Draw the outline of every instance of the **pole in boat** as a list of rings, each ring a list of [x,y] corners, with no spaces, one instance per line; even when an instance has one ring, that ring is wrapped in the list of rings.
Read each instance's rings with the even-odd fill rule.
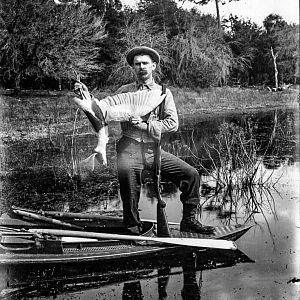
[[[81,219],[86,220],[84,219],[97,220],[112,220],[110,221],[118,220],[122,220],[122,218],[117,216],[108,216],[95,213],[75,213],[71,212],[51,211],[45,211],[41,210],[37,211],[28,209],[20,208],[21,207],[12,206],[12,209],[30,212],[37,214],[40,214],[45,216],[48,217],[59,219],[63,218],[64,219]],[[144,218],[140,221],[155,223],[157,223],[157,220],[149,219],[144,219]],[[175,222],[168,222],[169,225],[177,225],[177,226],[181,223]]]
[[[114,234],[91,232],[77,231],[67,230],[45,229],[30,229],[29,232],[42,234],[57,235],[55,236],[74,237],[91,238],[102,239],[121,240],[134,241],[143,241],[154,242],[164,244],[170,244],[175,245],[192,247],[199,248],[210,248],[219,249],[236,250],[237,248],[236,244],[233,241],[217,239],[208,239],[186,238],[158,237],[139,236],[127,235]]]
[[[13,212],[16,214],[29,218],[36,220],[38,220],[49,224],[53,224],[70,228],[82,230],[85,228],[80,226],[79,226],[65,222],[52,218],[44,217],[46,216],[36,214],[31,212],[19,210],[14,209]]]

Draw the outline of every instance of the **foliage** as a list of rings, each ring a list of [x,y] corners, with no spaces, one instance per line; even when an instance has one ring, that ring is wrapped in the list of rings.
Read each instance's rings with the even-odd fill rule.
[[[233,54],[233,66],[231,74],[231,83],[239,84],[242,82],[246,82],[252,85],[253,77],[254,60],[258,52],[257,47],[260,41],[261,30],[256,24],[249,21],[241,20],[236,16],[230,15],[229,19],[223,19],[223,25],[227,30],[225,38],[231,49]]]
[[[226,3],[225,0],[190,0],[188,1],[192,2],[196,4],[203,5],[209,4],[207,3],[214,1],[216,6],[216,11],[218,26],[219,30],[221,27],[221,23],[219,9],[219,2],[221,2],[223,6]],[[236,1],[240,1],[238,0],[229,0],[229,2]],[[184,1],[186,0],[182,0],[180,1]]]
[[[274,31],[278,31],[284,28],[287,24],[280,15],[274,14],[270,14],[264,19],[263,24],[265,29],[268,34],[272,34]]]
[[[74,77],[74,71],[84,74],[90,74],[97,71],[101,71],[102,67],[97,60],[99,49],[97,43],[105,37],[104,30],[104,26],[101,18],[96,18],[86,5],[55,5],[53,1],[47,0],[29,1],[31,0],[19,1],[15,0],[13,1],[3,0],[1,8],[1,18],[2,32],[0,61],[2,66],[1,72],[3,78],[11,79],[18,84],[20,88],[21,80],[27,77],[38,79],[48,78],[59,79],[69,79]]]
[[[179,6],[176,0],[139,0],[137,10],[122,6],[121,0],[101,0],[61,1],[61,5],[56,5],[53,0],[1,0],[0,5],[0,84],[6,87],[53,88],[59,81],[68,84],[76,71],[81,74],[87,84],[92,88],[102,88],[108,85],[120,85],[134,80],[134,76],[126,62],[126,53],[132,47],[139,45],[146,45],[156,48],[161,55],[161,64],[155,75],[157,80],[180,86],[197,87],[205,87],[230,84],[247,85],[262,84],[273,85],[274,66],[271,54],[271,46],[277,58],[280,85],[287,83],[296,83],[299,78],[299,28],[294,24],[288,25],[280,15],[271,14],[265,18],[263,28],[250,21],[233,16],[223,20],[221,28],[218,20],[213,15],[203,15],[195,9],[185,10]],[[189,0],[195,4],[204,5],[213,0]],[[216,4],[226,4],[227,1],[214,0]]]
[[[147,20],[143,15],[138,15],[128,11],[125,17],[125,23],[124,28],[121,29],[121,36],[120,41],[122,44],[122,48],[118,52],[118,56],[119,58],[117,62],[114,66],[114,70],[110,76],[109,81],[119,85],[131,82],[134,80],[134,74],[128,66],[126,59],[126,53],[132,48],[139,45],[144,45],[152,47],[156,49],[160,53],[161,57],[161,66],[168,64],[168,53],[166,53],[167,49],[168,49],[167,44],[168,42],[162,32],[158,31],[156,26],[154,26],[152,22]],[[159,67],[155,76],[158,80],[163,76]]]
[[[183,24],[182,21],[182,16],[185,14],[183,10],[177,7],[177,3],[173,0],[166,0],[162,1],[152,0],[143,0],[139,2],[139,6],[138,13],[141,13],[156,26],[157,30],[164,32],[166,38],[170,39],[175,35],[179,33]]]
[[[226,81],[232,62],[232,56],[230,48],[225,43],[222,35],[216,25],[215,20],[208,16],[202,16],[193,11],[191,13],[187,14],[185,26],[185,30],[181,33],[173,37],[171,47],[172,56],[174,59],[174,67],[171,73],[174,82],[181,85],[185,85],[205,87],[212,85],[218,85]]]
[[[279,74],[282,83],[291,82],[295,81],[295,79],[300,77],[299,74],[299,26],[293,25],[285,25],[285,26],[273,32],[272,35],[274,42],[274,50],[278,55],[278,62]]]

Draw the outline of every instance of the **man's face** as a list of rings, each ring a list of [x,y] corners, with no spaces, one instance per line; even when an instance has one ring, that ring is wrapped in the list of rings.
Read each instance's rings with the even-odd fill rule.
[[[139,80],[144,82],[152,77],[152,73],[155,69],[156,67],[156,63],[152,61],[151,57],[149,55],[145,55],[141,54],[142,55],[137,55],[134,57],[133,64],[133,69],[138,79]]]

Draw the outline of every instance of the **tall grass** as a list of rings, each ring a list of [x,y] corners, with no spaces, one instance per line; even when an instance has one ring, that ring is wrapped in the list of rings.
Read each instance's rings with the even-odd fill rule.
[[[70,207],[73,211],[82,210],[87,206],[117,195],[117,181],[113,162],[108,169],[100,167],[93,172],[81,171],[78,166],[80,160],[91,154],[96,142],[96,136],[83,114],[78,112],[70,100],[71,95],[62,95],[57,97],[12,97],[6,96],[1,99],[1,112],[3,117],[1,121],[1,140],[2,144],[1,151],[1,171],[6,170],[1,176],[2,192],[0,210],[5,210],[12,204],[29,207],[59,209],[64,203],[68,202]],[[108,154],[113,158],[113,151],[109,149]]]
[[[277,181],[273,181],[272,176],[272,170],[267,172],[263,166],[263,159],[264,155],[258,154],[260,149],[255,136],[256,126],[257,125],[248,120],[242,127],[232,123],[222,123],[219,127],[218,132],[213,143],[204,143],[204,152],[199,154],[197,146],[193,138],[193,131],[190,145],[181,145],[177,142],[177,147],[170,149],[173,153],[182,157],[189,158],[189,162],[197,168],[202,175],[202,190],[201,188],[202,200],[201,207],[207,210],[218,210],[220,218],[230,221],[237,211],[242,209],[248,219],[253,220],[254,214],[258,212],[263,213],[266,206],[276,215],[274,204],[270,190],[275,188]],[[266,152],[272,142],[274,130],[273,130],[268,146],[265,150]],[[277,125],[275,116],[274,129]],[[203,160],[204,154],[209,159]]]
[[[236,109],[263,108],[285,106],[293,106],[298,104],[297,97],[299,90],[297,89],[292,89],[280,92],[271,92],[264,90],[252,88],[244,89],[240,88],[224,87],[217,88],[217,87],[193,90],[185,88],[179,89],[171,89],[175,99],[179,114],[193,113],[196,110],[226,110],[230,109],[232,110]]]
[[[82,113],[76,112],[76,108],[70,100],[71,94],[54,97],[12,97],[6,96],[1,98],[1,168],[2,199],[1,204],[7,207],[11,204],[52,209],[69,200],[72,211],[81,210],[90,203],[96,203],[104,199],[117,197],[118,189],[115,164],[116,160],[115,144],[112,140],[116,140],[120,133],[118,126],[110,129],[111,141],[108,145],[108,159],[110,163],[108,167],[99,167],[93,172],[79,169],[79,161],[88,156],[96,143],[96,137],[87,120]],[[256,170],[258,159],[256,149],[255,140],[251,138],[251,132],[241,132],[238,128],[230,126],[221,128],[218,145],[206,144],[205,152],[211,156],[211,161],[215,163],[215,171],[208,175],[218,179],[218,186],[214,193],[219,195],[224,194],[234,195],[236,185],[242,187],[251,185],[257,178],[251,170]],[[200,90],[196,92],[183,89],[172,89],[179,112],[195,112],[203,108],[221,108],[220,103],[233,97],[227,106],[241,107],[239,91],[231,90],[226,88]],[[190,163],[201,169],[210,169],[202,162],[201,155],[193,145],[185,145],[175,140],[164,149],[183,158],[190,157]],[[252,95],[256,94],[257,100],[261,96],[261,92],[246,91],[249,103],[253,102]],[[277,103],[277,93],[267,95],[271,99],[268,103]],[[291,94],[287,94],[281,103],[292,103]],[[94,94],[100,98],[104,97],[108,94],[99,92]],[[266,181],[259,184],[256,180],[256,185],[266,186]],[[183,114],[180,121],[184,121]],[[246,190],[240,187],[241,192]]]

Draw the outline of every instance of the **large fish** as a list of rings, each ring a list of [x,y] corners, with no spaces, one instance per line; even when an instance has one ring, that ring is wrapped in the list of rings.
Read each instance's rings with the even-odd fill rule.
[[[111,121],[128,121],[132,117],[141,117],[146,115],[155,109],[164,99],[166,95],[162,94],[160,90],[144,90],[135,92],[131,92],[119,94],[113,96],[109,96],[101,100],[95,98],[91,98],[89,93],[83,90],[80,91],[81,99],[74,96],[73,100],[84,112],[92,125],[98,136],[98,142],[96,147],[94,150],[96,154],[91,155],[88,159],[97,158],[98,153],[100,155],[104,165],[107,165],[106,152],[106,145],[109,139],[108,134],[108,123]]]

